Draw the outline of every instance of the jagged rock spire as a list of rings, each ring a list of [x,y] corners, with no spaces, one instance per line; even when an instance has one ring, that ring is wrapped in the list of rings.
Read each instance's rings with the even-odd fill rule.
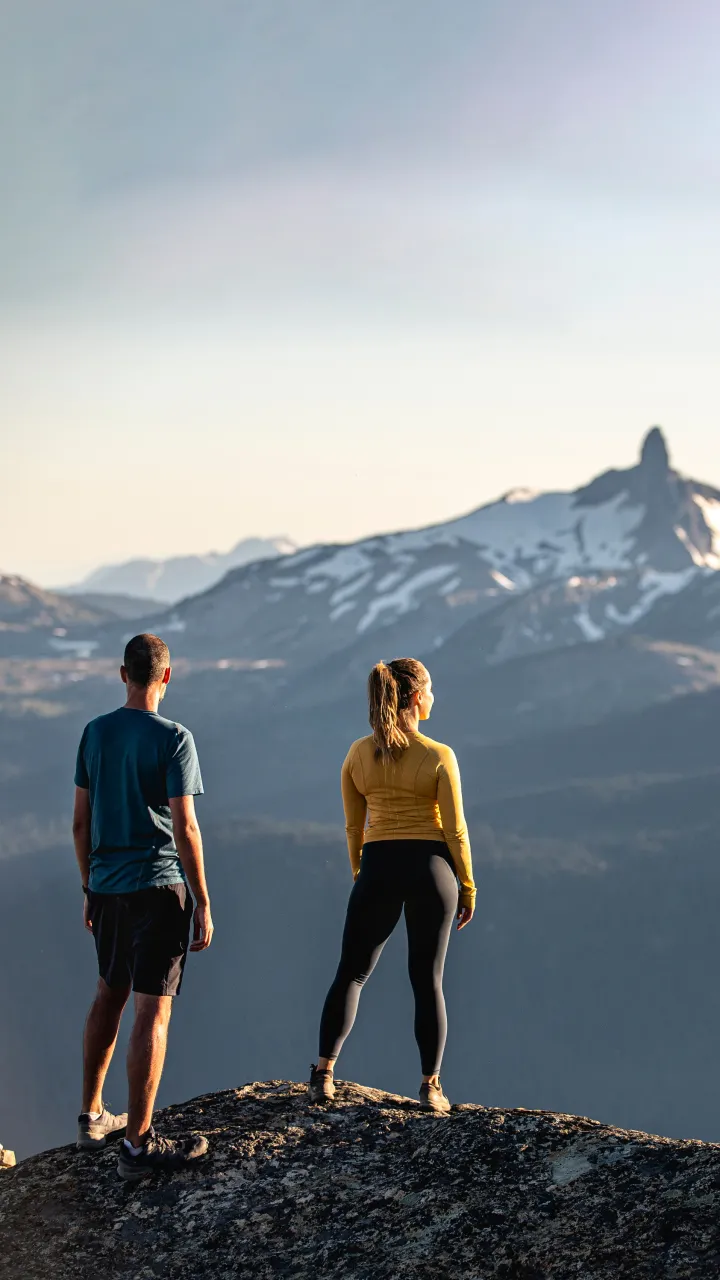
[[[657,473],[664,473],[670,470],[669,452],[664,434],[659,426],[653,426],[646,435],[642,444],[640,465]]]

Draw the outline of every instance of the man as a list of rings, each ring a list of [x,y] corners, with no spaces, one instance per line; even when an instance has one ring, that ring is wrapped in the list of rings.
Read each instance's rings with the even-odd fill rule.
[[[204,791],[194,741],[188,729],[157,714],[171,676],[169,649],[159,637],[142,633],[128,642],[120,675],[127,688],[126,705],[89,723],[83,733],[77,757],[73,837],[85,898],[84,919],[95,940],[100,974],[97,991],[85,1025],[82,1111],[78,1123],[78,1146],[87,1150],[104,1148],[108,1136],[125,1133],[118,1160],[118,1173],[127,1180],[138,1180],[158,1169],[176,1169],[207,1152],[207,1139],[168,1140],[152,1130],[152,1114],[164,1063],[172,1000],[179,993],[188,949],[197,953],[210,945],[213,929],[200,834],[192,798]],[[128,1050],[129,1109],[127,1115],[113,1115],[104,1108],[101,1092],[116,1042],[121,1016],[132,989],[134,995],[135,1017]]]

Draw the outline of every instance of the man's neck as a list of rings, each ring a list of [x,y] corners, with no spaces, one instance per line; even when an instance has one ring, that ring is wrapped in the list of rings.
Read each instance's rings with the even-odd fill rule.
[[[157,689],[151,687],[145,688],[133,686],[128,688],[127,700],[124,708],[150,712],[157,715],[160,701],[160,696]]]

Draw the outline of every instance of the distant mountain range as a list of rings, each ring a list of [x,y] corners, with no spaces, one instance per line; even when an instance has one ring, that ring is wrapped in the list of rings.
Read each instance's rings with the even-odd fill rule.
[[[83,595],[57,596],[82,605],[81,612],[55,624],[67,627],[66,644],[90,645],[95,656],[117,656],[130,619],[139,627],[168,634],[175,655],[198,659],[279,660],[294,669],[310,669],[336,655],[342,670],[402,652],[438,653],[455,636],[476,663],[491,665],[633,633],[713,650],[720,642],[720,491],[702,482],[685,478],[672,468],[663,432],[655,426],[644,439],[638,464],[625,470],[609,470],[576,491],[534,494],[519,489],[462,517],[421,529],[381,535],[344,545],[319,545],[296,551],[286,540],[245,540],[228,554],[133,562],[97,570],[83,583]],[[121,621],[108,596],[111,590],[132,595]],[[35,628],[32,651],[46,642]],[[183,593],[172,607],[165,602]]]
[[[123,595],[91,593],[68,596],[45,590],[17,575],[0,574],[0,657],[41,657],[65,653],[92,652],[98,647],[92,639],[83,642],[82,637],[92,636],[102,624],[135,621],[147,611],[150,602]],[[164,605],[155,603],[154,608],[163,609]]]
[[[110,610],[89,607],[84,599],[66,599],[57,593],[45,590],[16,575],[0,573],[0,630],[21,632],[33,629],[50,630],[55,627],[93,625],[114,616]]]
[[[210,552],[203,555],[177,556],[162,560],[137,559],[96,569],[78,584],[62,589],[63,593],[79,594],[96,593],[111,593],[146,599],[154,606],[155,602],[174,603],[188,596],[203,592],[215,584],[230,570],[255,560],[272,559],[297,551],[296,545],[286,537],[269,538],[248,538],[241,541],[227,553]]]
[[[638,465],[625,470],[610,470],[574,492],[531,493],[519,489],[464,516],[425,528],[373,537],[350,544],[311,546],[276,561],[258,561],[233,569],[207,591],[184,600],[165,615],[148,614],[148,627],[172,628],[174,651],[192,656],[275,658],[303,669],[334,653],[366,660],[404,651],[434,652],[462,628],[471,626],[478,661],[496,663],[524,655],[603,639],[644,626],[661,602],[668,617],[682,594],[700,610],[720,564],[720,492],[705,483],[684,478],[672,468],[661,429],[653,428],[644,440]],[[702,644],[713,630],[707,617],[695,634],[674,637]],[[107,627],[100,643],[117,647],[117,634]]]
[[[56,629],[92,627],[112,619],[135,618],[148,609],[148,601],[121,594],[97,593],[85,593],[66,596],[58,592],[46,590],[17,575],[0,573],[0,630],[10,631],[22,634],[35,631],[46,635]],[[161,603],[151,602],[153,608],[163,608]]]

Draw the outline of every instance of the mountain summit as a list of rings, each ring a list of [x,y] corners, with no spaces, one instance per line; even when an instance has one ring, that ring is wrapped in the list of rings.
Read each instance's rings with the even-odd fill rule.
[[[637,566],[645,564],[662,573],[680,572],[692,565],[715,569],[720,568],[720,491],[702,483],[684,478],[671,467],[668,447],[661,429],[656,426],[649,431],[643,441],[638,465],[623,471],[610,470],[575,494],[578,505],[601,505],[614,499],[626,508],[636,511],[639,516],[634,526],[630,557]]]
[[[646,470],[659,476],[665,474],[670,468],[669,452],[662,429],[658,426],[654,426],[648,432],[642,444],[640,466]]]
[[[114,1148],[90,1158],[67,1146],[30,1159],[2,1176],[0,1214],[5,1229],[0,1276],[39,1280],[52,1276],[92,1280],[99,1274],[130,1280],[141,1276],[191,1280],[199,1276],[347,1280],[449,1280],[453,1277],[522,1280],[551,1276],[558,1280],[716,1276],[717,1272],[720,1157],[717,1147],[612,1128],[586,1119],[547,1112],[460,1106],[443,1118],[427,1114],[413,1100],[341,1082],[332,1107],[309,1107],[304,1086],[273,1081],[198,1098],[159,1117],[163,1131],[194,1130],[210,1135],[211,1151],[193,1170],[128,1189],[117,1179]]]

